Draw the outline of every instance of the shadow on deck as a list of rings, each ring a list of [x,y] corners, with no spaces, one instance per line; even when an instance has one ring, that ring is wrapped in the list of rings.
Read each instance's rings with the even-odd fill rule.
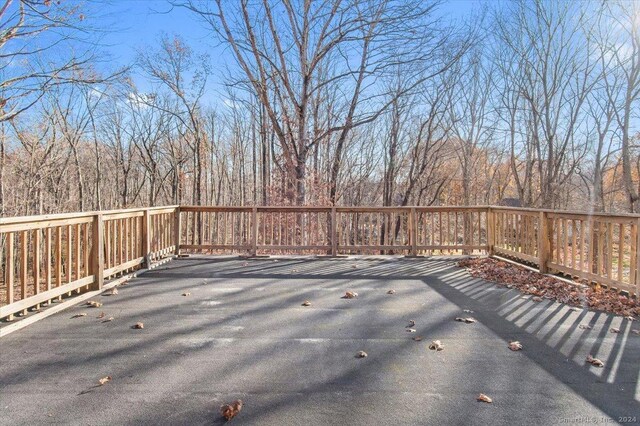
[[[3,418],[12,423],[43,422],[90,424],[220,424],[219,405],[241,397],[247,406],[234,422],[243,424],[460,424],[566,423],[579,418],[609,418],[620,422],[622,417],[640,418],[638,374],[640,367],[640,337],[630,333],[633,323],[619,317],[586,310],[574,311],[567,306],[547,301],[536,303],[516,292],[473,278],[455,265],[455,258],[413,259],[252,259],[195,257],[173,261],[121,287],[118,296],[101,296],[102,308],[75,307],[2,339],[0,378]],[[479,323],[468,325],[453,321],[467,308]],[[605,368],[591,367],[583,361],[589,353],[605,361]],[[430,340],[442,340],[446,350],[436,353],[427,349]],[[520,340],[525,350],[513,353],[507,349],[508,340]],[[480,391],[494,398],[492,405],[474,401]],[[358,299],[340,299],[347,289],[359,292]],[[417,333],[406,333],[407,319],[415,319]],[[95,317],[102,311],[116,319],[108,324]],[[114,379],[105,386],[95,387],[98,379],[108,375]],[[145,330],[131,330],[131,324],[144,321]],[[353,357],[361,349],[370,355],[363,360]],[[88,313],[85,318],[69,319],[75,313]],[[608,333],[611,327],[621,328],[619,334]],[[313,303],[309,308],[300,306],[305,299]],[[579,324],[591,324],[590,330],[579,329]],[[424,338],[420,343],[411,339],[418,334]],[[395,295],[385,293],[393,287]]]

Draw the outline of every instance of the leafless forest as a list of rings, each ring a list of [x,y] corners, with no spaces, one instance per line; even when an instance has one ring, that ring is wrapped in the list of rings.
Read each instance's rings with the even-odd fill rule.
[[[206,27],[210,39],[199,45],[188,44],[180,34],[159,34],[155,45],[141,49],[134,63],[104,64],[99,35],[105,32],[80,2],[39,0],[3,0],[0,4],[0,203],[2,216],[24,215],[161,205],[356,205],[389,206],[472,205],[518,203],[522,206],[618,212],[640,212],[640,3],[634,1],[578,2],[532,0],[506,1],[478,9],[466,19],[448,20],[440,3],[403,0],[311,0],[174,1],[169,8],[189,11],[195,25]],[[224,46],[224,56],[208,55],[208,45]]]

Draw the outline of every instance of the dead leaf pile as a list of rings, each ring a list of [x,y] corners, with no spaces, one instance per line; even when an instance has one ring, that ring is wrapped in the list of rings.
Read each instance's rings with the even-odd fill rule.
[[[553,300],[573,306],[579,306],[601,311],[605,311],[624,316],[640,316],[640,302],[615,292],[598,286],[594,288],[578,283],[570,284],[564,281],[529,270],[523,267],[506,262],[488,258],[476,258],[459,261],[458,266],[466,268],[472,276],[493,282],[500,286],[517,289],[526,294],[543,299]]]
[[[358,293],[350,291],[347,291],[343,297],[343,298],[348,299],[352,299],[358,297]]]
[[[597,367],[604,367],[604,362],[597,358],[592,357],[592,355],[588,355],[585,361]]]
[[[433,340],[429,346],[430,351],[431,350],[440,351],[444,350],[444,346],[441,342],[440,340]]]
[[[228,421],[232,419],[239,414],[243,406],[243,401],[239,399],[229,404],[225,404],[221,406],[220,411],[222,416]]]
[[[477,398],[477,401],[488,403],[492,403],[492,398],[491,398],[486,395],[482,393],[481,392]]]

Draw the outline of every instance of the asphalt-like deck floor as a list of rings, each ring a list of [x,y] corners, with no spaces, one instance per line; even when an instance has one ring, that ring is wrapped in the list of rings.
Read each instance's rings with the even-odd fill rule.
[[[173,261],[120,287],[118,296],[100,295],[101,309],[77,305],[0,339],[0,423],[4,424],[155,425],[223,424],[218,407],[239,397],[246,405],[233,424],[288,425],[339,425],[558,424],[579,422],[640,422],[640,337],[630,332],[639,325],[623,318],[587,310],[577,311],[550,301],[536,303],[517,292],[472,278],[451,259],[430,260],[420,259],[254,259],[195,257]],[[453,318],[464,315],[463,309],[471,309],[477,324],[456,323]],[[605,368],[595,368],[583,362],[589,353],[605,361]],[[508,340],[520,340],[525,349],[514,353],[507,348]],[[446,350],[437,352],[427,349],[431,340],[440,339]],[[493,405],[475,401],[481,391],[494,399]],[[360,293],[357,299],[341,299],[347,289]],[[416,334],[405,331],[409,319],[416,320]],[[105,323],[95,317],[101,312],[116,319]],[[112,376],[111,383],[95,386],[101,377]],[[143,331],[130,328],[136,322],[144,322]],[[367,359],[354,357],[360,349],[368,353]],[[620,327],[620,334],[609,333],[610,327]],[[580,329],[579,324],[592,324],[591,330]],[[305,299],[313,302],[311,307],[300,306]],[[88,313],[85,317],[71,319],[77,313]]]

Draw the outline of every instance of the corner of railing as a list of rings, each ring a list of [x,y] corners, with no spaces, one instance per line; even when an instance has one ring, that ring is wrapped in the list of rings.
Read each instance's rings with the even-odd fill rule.
[[[174,216],[174,253],[177,257],[180,253],[180,240],[182,232],[181,221],[181,216],[180,211],[181,207],[179,205],[175,207]]]
[[[92,227],[92,270],[94,279],[93,280],[93,290],[98,290],[102,289],[104,281],[105,258],[104,253],[104,222],[102,213],[100,212],[94,215]]]
[[[546,211],[543,210],[539,212],[539,219],[538,252],[538,257],[539,269],[540,273],[547,273],[548,269],[547,265],[550,251],[551,251],[551,247],[550,230],[548,220],[548,216]]]

